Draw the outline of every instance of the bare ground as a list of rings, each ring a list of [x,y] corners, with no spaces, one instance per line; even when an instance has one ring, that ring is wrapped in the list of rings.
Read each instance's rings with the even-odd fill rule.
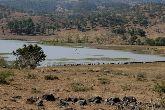
[[[6,110],[5,108],[11,108],[11,110],[38,110],[37,106],[33,104],[26,104],[26,99],[32,96],[36,96],[40,97],[46,93],[52,93],[55,97],[65,98],[70,96],[74,96],[84,98],[89,98],[95,96],[100,96],[104,98],[104,99],[115,96],[116,97],[133,96],[137,98],[139,102],[150,103],[152,99],[154,103],[158,102],[161,97],[160,94],[154,91],[153,90],[155,84],[165,80],[165,63],[151,63],[149,64],[141,64],[119,65],[109,65],[87,66],[60,67],[42,68],[38,68],[34,70],[24,70],[8,69],[0,68],[0,71],[13,71],[14,75],[9,85],[5,85],[1,84],[0,87],[0,107],[2,110]],[[76,104],[70,104],[70,106],[78,110],[114,110],[118,109],[114,106],[105,105],[104,103],[96,105],[89,105],[82,107]],[[58,103],[60,102],[57,101],[53,102],[44,102],[45,110],[62,110],[65,108],[59,108]],[[72,87],[72,83],[81,83],[88,88],[85,92],[77,91],[76,93]],[[44,80],[45,75],[56,75],[60,80]],[[13,96],[21,96],[22,98],[15,101],[11,100]],[[143,79],[138,79],[138,75],[142,74],[145,77],[140,77]],[[33,76],[35,77],[29,77],[29,75]],[[101,78],[106,80],[100,80]],[[105,81],[105,83],[100,82]],[[149,110],[152,108],[147,109]]]

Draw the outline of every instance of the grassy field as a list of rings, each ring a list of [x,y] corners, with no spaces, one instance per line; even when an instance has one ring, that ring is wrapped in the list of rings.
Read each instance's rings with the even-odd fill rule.
[[[141,64],[119,65],[109,65],[87,66],[72,66],[67,67],[63,66],[59,67],[43,68],[39,68],[32,70],[24,70],[10,69],[0,68],[0,107],[2,110],[6,110],[5,107],[12,110],[16,110],[20,109],[25,110],[38,110],[37,106],[33,104],[27,104],[26,99],[32,96],[40,97],[46,93],[52,93],[55,97],[66,98],[70,96],[85,98],[87,99],[94,96],[100,96],[105,99],[111,97],[117,97],[121,98],[125,96],[132,96],[136,97],[139,102],[146,104],[142,110],[151,110],[151,108],[147,106],[147,103],[152,105],[157,104],[163,104],[162,98],[165,97],[164,88],[165,90],[165,85],[163,85],[163,81],[165,81],[165,63],[153,63],[149,64]],[[107,105],[103,104],[89,105],[83,106],[83,107],[76,104],[71,104],[68,106],[74,108],[77,110],[83,110],[81,109],[90,110],[119,110],[115,106]],[[68,109],[59,107],[59,101],[47,102],[45,100],[44,105],[45,110],[61,110]],[[17,96],[17,98],[12,98]]]

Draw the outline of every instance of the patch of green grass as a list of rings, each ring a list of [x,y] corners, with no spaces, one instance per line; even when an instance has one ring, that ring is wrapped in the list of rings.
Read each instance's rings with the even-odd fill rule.
[[[110,82],[110,80],[104,77],[101,77],[97,79],[99,80],[101,84],[109,84]]]
[[[9,84],[12,76],[14,75],[13,72],[9,71],[1,71],[0,74],[0,84]]]
[[[44,79],[45,77],[45,80],[59,80],[59,77],[55,75],[45,75]]]
[[[89,87],[88,87],[81,83],[77,82],[78,83],[72,83],[71,86],[73,91],[76,92],[85,92],[89,90]]]
[[[165,93],[165,82],[160,82],[162,83],[157,83],[154,87],[154,91],[158,92],[159,93]]]

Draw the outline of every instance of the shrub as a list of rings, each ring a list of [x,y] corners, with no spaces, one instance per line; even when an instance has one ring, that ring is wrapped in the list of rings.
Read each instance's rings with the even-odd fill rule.
[[[131,90],[131,86],[129,85],[121,85],[121,87],[123,91],[127,91]]]
[[[7,61],[6,61],[2,58],[0,58],[0,67],[7,67],[8,66]]]
[[[155,40],[155,45],[158,46],[165,46],[165,38],[161,37],[157,38]]]
[[[128,32],[131,36],[136,36],[145,37],[146,36],[146,32],[142,29],[138,28],[132,28],[134,29],[129,29]]]
[[[112,30],[112,32],[116,34],[124,35],[126,33],[126,29],[122,27],[118,27]]]
[[[81,83],[72,83],[71,86],[73,91],[76,92],[84,92],[89,90],[89,88],[83,84]]]
[[[153,46],[165,46],[165,38],[161,37],[158,38],[154,39],[156,40],[152,39],[147,38],[149,39],[146,39],[146,44]]]
[[[163,97],[160,101],[161,106],[164,108],[165,108],[165,97]]]
[[[136,78],[138,81],[142,81],[146,80],[146,75],[143,73],[138,73],[136,77]]]
[[[151,45],[149,46],[154,46],[155,45],[155,41],[152,39],[147,38],[146,40],[146,44]]]
[[[10,82],[10,80],[13,75],[14,74],[10,71],[3,71],[1,72],[0,73],[0,84],[9,84]]]
[[[25,45],[23,46],[25,47],[17,49],[14,53],[13,51],[13,55],[14,55],[17,57],[16,62],[16,66],[17,64],[19,68],[25,68],[29,67],[30,68],[34,68],[38,66],[40,62],[44,61],[46,57],[46,56],[43,51],[42,48],[37,45],[33,45],[32,44],[28,45],[29,46]]]
[[[98,80],[99,80],[101,84],[109,84],[110,83],[109,79],[105,78],[98,78]]]
[[[165,82],[159,83],[161,84],[157,83],[154,87],[154,91],[161,93],[165,93]]]
[[[34,74],[32,74],[28,73],[27,78],[30,79],[36,79],[36,75]]]
[[[54,75],[47,75],[43,78],[45,78],[45,80],[58,80],[59,79],[58,76]]]
[[[31,92],[34,93],[40,93],[42,92],[35,87],[33,87],[32,89],[31,87]]]

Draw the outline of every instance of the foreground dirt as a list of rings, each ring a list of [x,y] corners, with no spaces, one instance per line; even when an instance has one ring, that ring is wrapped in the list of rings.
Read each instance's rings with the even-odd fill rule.
[[[3,84],[0,85],[0,108],[3,110],[38,110],[37,106],[33,104],[27,104],[26,101],[29,97],[33,96],[40,97],[46,93],[52,93],[56,97],[65,98],[71,96],[79,97],[88,99],[94,96],[100,96],[105,99],[111,97],[117,97],[121,98],[125,96],[132,96],[136,97],[139,102],[146,103],[157,103],[163,96],[153,90],[155,84],[165,80],[165,63],[154,63],[150,64],[141,64],[119,65],[109,65],[87,66],[60,67],[44,68],[40,68],[33,70],[22,70],[8,69],[0,68],[0,71],[10,71],[14,72],[14,76],[12,78],[9,85]],[[77,110],[114,110],[118,109],[114,106],[106,105],[104,103],[100,104],[83,106],[83,107],[75,104],[71,104],[68,106],[74,108]],[[62,110],[65,109],[58,106],[58,100],[53,102],[44,102],[45,110]],[[86,91],[75,91],[72,85],[74,83],[81,83],[87,88]],[[45,80],[45,75],[55,75],[60,79],[52,80]],[[21,96],[21,98],[13,101],[11,98],[15,96]],[[147,108],[149,110],[152,108]],[[141,75],[141,77],[137,77]]]

